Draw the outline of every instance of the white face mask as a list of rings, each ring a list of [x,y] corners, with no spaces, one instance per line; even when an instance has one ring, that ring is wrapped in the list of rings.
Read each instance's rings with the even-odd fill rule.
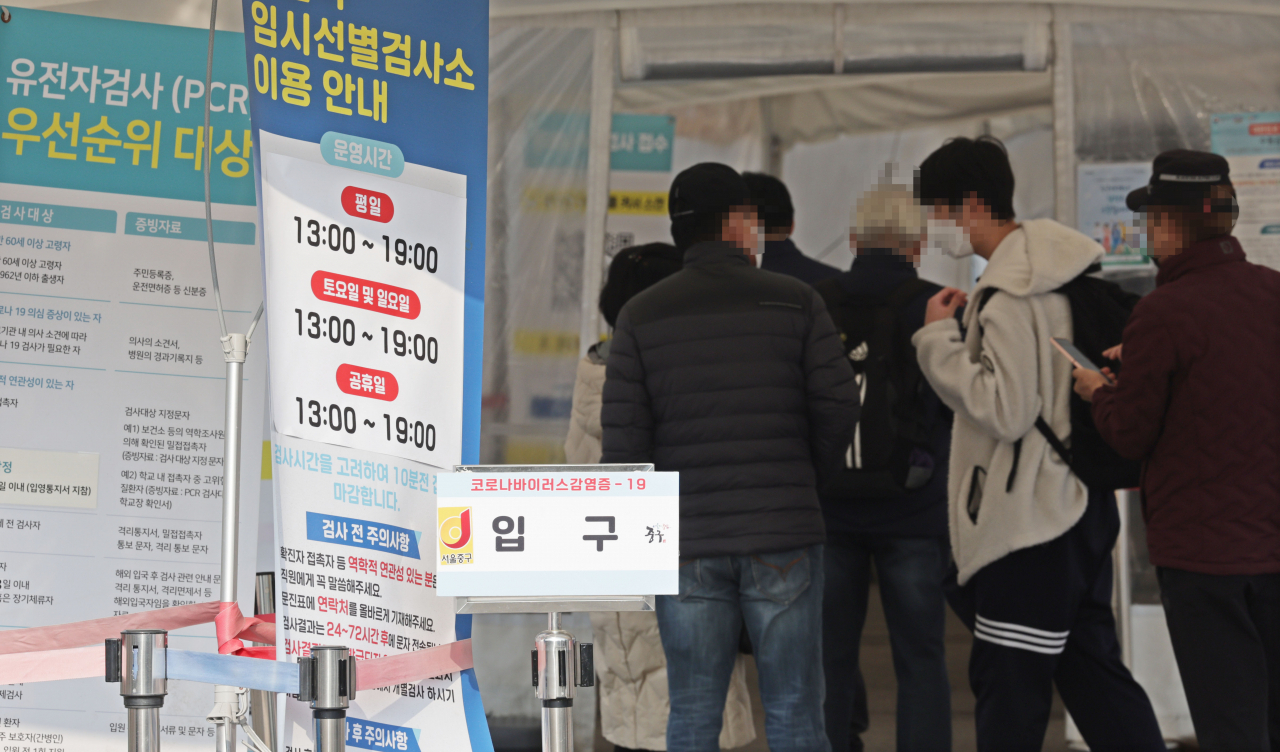
[[[927,236],[930,244],[937,248],[943,253],[953,258],[960,259],[972,255],[974,251],[965,231],[952,219],[928,219],[927,224]]]

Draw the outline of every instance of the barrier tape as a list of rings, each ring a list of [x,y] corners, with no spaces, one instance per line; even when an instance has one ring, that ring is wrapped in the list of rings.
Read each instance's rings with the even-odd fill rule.
[[[171,632],[178,629],[213,622],[221,610],[221,602],[209,602],[73,623],[0,632],[0,655],[65,649],[101,643],[107,638],[119,638],[121,631],[133,629],[163,629]]]
[[[298,693],[299,669],[296,663],[173,649],[166,650],[167,678],[293,694]],[[474,667],[470,638],[410,653],[357,662],[357,691],[405,683],[413,683]],[[105,648],[101,644],[69,649],[0,655],[0,685],[86,678],[103,678],[105,674]]]
[[[0,685],[106,676],[104,641],[130,629],[163,629],[167,631],[213,622],[218,636],[219,654],[168,649],[168,678],[292,693],[298,692],[298,665],[276,661],[274,614],[244,618],[237,604],[214,601],[82,622],[0,632]],[[470,638],[410,653],[357,662],[357,690],[412,683],[474,667]],[[246,648],[241,638],[270,644]]]
[[[299,692],[299,666],[295,663],[260,660],[252,658],[182,650],[168,649],[167,654],[167,678],[292,694]]]
[[[356,681],[358,690],[362,690],[407,683],[415,683],[422,680],[474,667],[471,639],[463,640],[409,653],[357,662]]]
[[[0,655],[0,684],[10,684],[96,677],[105,678],[105,651],[102,644],[67,649]]]
[[[270,659],[275,659],[275,634],[274,615],[244,618],[237,603],[212,601],[145,612],[58,625],[5,631],[0,646],[0,655],[69,649],[102,642],[109,638],[117,638],[122,631],[133,629],[162,629],[168,631],[214,622],[220,653]],[[246,647],[240,638],[266,643],[267,647]]]
[[[275,635],[274,614],[244,618],[236,602],[222,602],[214,620],[220,654],[275,660]],[[246,647],[242,641],[241,637],[268,644],[261,647]]]

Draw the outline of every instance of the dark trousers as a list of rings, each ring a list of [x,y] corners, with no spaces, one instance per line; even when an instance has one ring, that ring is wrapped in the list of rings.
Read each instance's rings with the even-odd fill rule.
[[[823,655],[827,691],[825,707],[826,730],[834,752],[861,752],[864,746],[859,736],[868,729],[869,721],[866,690],[859,664],[859,647],[867,612],[873,560],[888,629],[898,687],[896,730],[897,749],[907,752],[948,752],[951,748],[950,688],[945,657],[945,599],[943,587],[947,558],[945,541],[933,538],[866,536],[828,544],[826,551],[826,580],[823,615]]]
[[[1204,752],[1280,752],[1280,573],[1248,576],[1210,575],[1160,567],[1158,575],[1167,623],[1200,749]]]
[[[984,752],[1039,751],[1042,747],[1051,709],[1054,684],[1092,752],[1145,752],[1165,749],[1149,699],[1123,664],[1111,605],[1112,577],[1111,552],[1120,524],[1113,494],[1091,493],[1086,514],[1068,532],[1046,543],[1013,552],[979,570],[952,598],[953,607],[974,633],[969,679],[977,700],[975,712],[978,749]]]

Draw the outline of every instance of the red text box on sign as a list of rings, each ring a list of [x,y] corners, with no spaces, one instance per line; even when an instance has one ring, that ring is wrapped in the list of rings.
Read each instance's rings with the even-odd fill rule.
[[[353,186],[348,186],[342,191],[341,200],[343,208],[349,215],[384,223],[389,222],[394,215],[394,205],[389,195],[379,192]]]
[[[313,293],[317,299],[409,319],[416,319],[421,312],[421,303],[416,293],[410,290],[382,283],[319,270],[312,275],[311,285]]]
[[[388,401],[394,401],[398,395],[398,383],[392,373],[343,363],[337,370],[336,379],[339,388],[343,393]]]

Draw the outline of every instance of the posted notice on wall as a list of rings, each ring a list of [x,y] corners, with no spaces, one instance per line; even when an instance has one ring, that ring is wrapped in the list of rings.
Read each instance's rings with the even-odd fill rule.
[[[228,327],[244,332],[261,298],[257,220],[242,34],[218,33],[212,84],[212,135],[202,134],[207,33],[203,31],[12,8],[9,22],[0,26],[0,61],[6,81],[0,91],[0,414],[0,628],[39,627],[219,599],[225,381],[207,252],[202,163],[211,147],[214,230]],[[115,685],[87,679],[0,687],[0,740],[10,752],[82,752],[126,749],[125,713]],[[213,741],[208,685],[173,682],[161,719],[161,744],[167,749],[207,750]],[[261,425],[266,365],[265,341],[250,352],[245,372],[244,425]],[[255,550],[259,482],[255,471],[246,471],[241,482],[241,551]],[[216,652],[213,626],[207,625],[173,632],[171,647]],[[257,469],[260,444],[244,441],[241,466]],[[243,567],[238,592],[252,593],[253,569]]]
[[[347,645],[359,659],[414,651],[469,636],[470,618],[455,617],[453,599],[437,596],[434,547],[436,475],[459,462],[474,462],[478,451],[484,272],[484,215],[487,145],[488,14],[486,2],[457,5],[429,0],[386,0],[377,3],[312,0],[309,4],[262,2],[244,3],[245,47],[264,227],[263,260],[270,336],[273,487],[277,540],[277,659],[293,663],[314,645]],[[492,748],[471,669],[459,674],[358,694],[347,720],[347,747],[380,751]],[[314,750],[311,710],[304,704],[284,697],[277,749]]]
[[[1150,177],[1150,164],[1145,162],[1082,164],[1078,166],[1077,193],[1077,205],[1078,229],[1091,237],[1102,246],[1106,254],[1103,258],[1103,265],[1107,267],[1144,265],[1148,263],[1145,253],[1145,230],[1138,216],[1126,206],[1125,199],[1129,192],[1146,184]]]
[[[1232,182],[1236,190],[1240,213],[1234,232],[1250,261],[1280,269],[1280,112],[1259,113],[1228,113],[1211,115],[1212,151],[1226,157],[1230,167]]]

